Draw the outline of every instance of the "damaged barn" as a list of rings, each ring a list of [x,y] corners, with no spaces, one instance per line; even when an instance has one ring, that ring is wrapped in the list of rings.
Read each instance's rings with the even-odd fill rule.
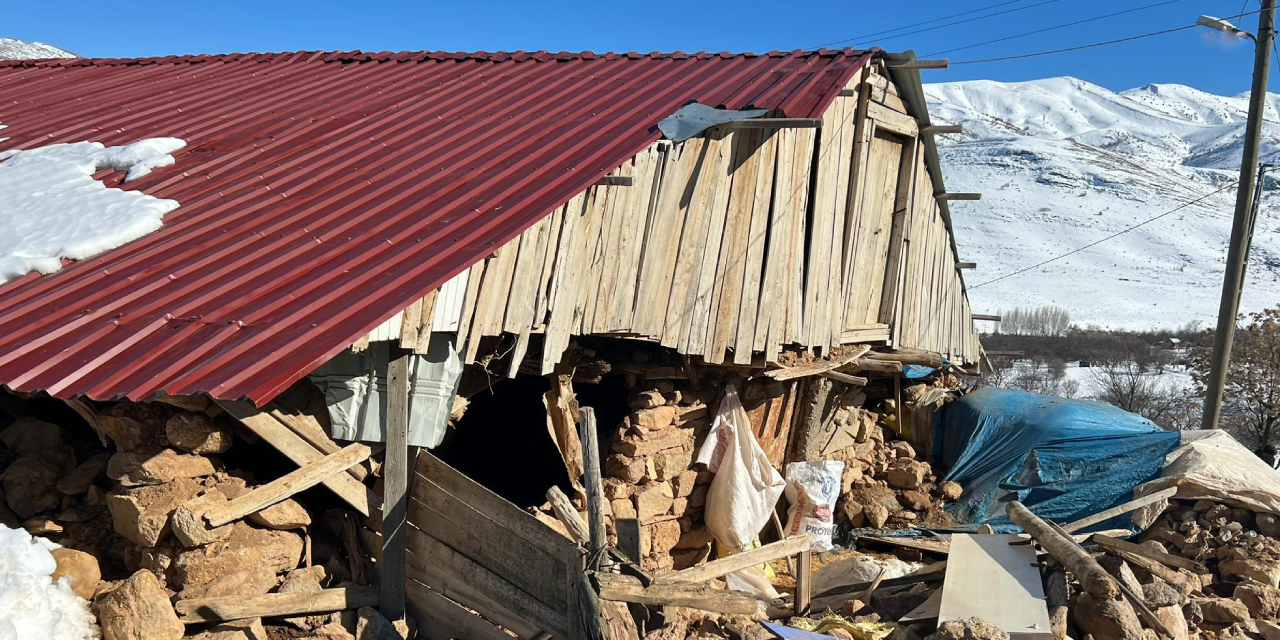
[[[187,141],[174,163],[124,186],[178,202],[160,230],[49,275],[31,274],[0,286],[1,408],[15,420],[3,433],[5,524],[82,553],[52,576],[91,602],[103,638],[339,638],[384,632],[437,639],[733,636],[750,620],[822,610],[834,598],[811,573],[811,553],[846,539],[849,529],[947,525],[943,506],[961,493],[930,467],[934,416],[982,359],[949,222],[945,192],[913,54],[826,50],[762,55],[333,53],[0,63],[0,79],[16,98],[3,113],[8,147],[23,148],[101,135],[105,144],[129,142],[117,121]],[[67,95],[92,94],[100,108],[88,116],[41,100],[54,86]],[[105,78],[134,88],[128,101],[95,92]],[[923,552],[895,542],[901,562],[919,563]]]

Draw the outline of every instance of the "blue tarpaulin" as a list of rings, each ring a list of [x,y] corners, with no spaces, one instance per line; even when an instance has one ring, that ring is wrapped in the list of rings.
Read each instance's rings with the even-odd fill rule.
[[[961,499],[947,508],[961,521],[990,524],[999,531],[1015,529],[1003,511],[1007,502],[1018,499],[1039,516],[1062,523],[1071,522],[1133,499],[1133,487],[1159,476],[1167,454],[1180,444],[1179,433],[1162,430],[1149,420],[1101,402],[1054,397],[983,386],[949,404],[939,413],[934,456],[947,471],[946,479],[958,482],[965,489]],[[1126,515],[1086,529],[1093,530],[1129,527]]]

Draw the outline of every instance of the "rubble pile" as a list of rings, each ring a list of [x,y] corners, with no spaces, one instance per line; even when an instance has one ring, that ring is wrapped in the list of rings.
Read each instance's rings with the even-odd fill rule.
[[[352,579],[347,562],[341,559],[334,524],[345,517],[341,511],[329,512],[322,527],[315,527],[311,512],[292,497],[225,526],[210,528],[201,516],[203,510],[243,495],[261,483],[248,471],[231,468],[224,462],[233,447],[255,447],[233,437],[239,426],[214,407],[121,401],[101,410],[93,421],[97,432],[80,424],[55,424],[24,415],[0,431],[0,523],[41,536],[63,546],[54,552],[58,567],[55,578],[68,575],[73,592],[90,601],[105,640],[157,640],[279,637],[352,638],[357,620],[337,614],[265,620],[255,619],[204,627],[181,623],[172,603],[195,598],[262,595],[271,592],[310,591],[343,585]],[[277,470],[263,482],[289,471],[291,467]],[[325,563],[313,566],[312,557]]]
[[[610,455],[603,461],[603,485],[608,504],[606,527],[612,535],[615,518],[637,518],[641,526],[641,565],[648,570],[677,570],[696,565],[708,558],[712,547],[712,537],[703,524],[703,511],[712,475],[695,469],[694,458],[712,423],[709,407],[714,405],[718,387],[707,385],[695,392],[685,383],[679,389],[672,380],[657,380],[637,386],[630,403],[632,411],[615,430],[609,444]]]

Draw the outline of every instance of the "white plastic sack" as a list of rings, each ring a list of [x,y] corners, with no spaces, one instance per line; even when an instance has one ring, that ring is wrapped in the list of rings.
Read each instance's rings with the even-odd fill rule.
[[[802,532],[809,536],[811,551],[823,552],[831,549],[835,525],[833,514],[839,496],[844,463],[840,461],[813,461],[792,463],[787,466],[787,479],[785,494],[791,506],[788,513],[787,536],[797,535]]]
[[[784,480],[772,466],[753,434],[749,419],[738,398],[736,388],[729,384],[718,407],[712,428],[696,459],[715,473],[706,499],[705,518],[707,529],[724,545],[736,550],[746,549],[768,521],[784,487]]]

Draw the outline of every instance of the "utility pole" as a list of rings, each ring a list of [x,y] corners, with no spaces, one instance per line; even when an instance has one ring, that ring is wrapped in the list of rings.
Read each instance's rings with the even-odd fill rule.
[[[1251,208],[1255,187],[1271,51],[1274,34],[1274,16],[1276,0],[1263,0],[1255,43],[1255,61],[1236,203],[1213,350],[1209,380],[1207,384],[1202,426],[1206,429],[1217,428],[1221,414],[1225,380],[1231,353],[1246,265],[1252,218]]]

